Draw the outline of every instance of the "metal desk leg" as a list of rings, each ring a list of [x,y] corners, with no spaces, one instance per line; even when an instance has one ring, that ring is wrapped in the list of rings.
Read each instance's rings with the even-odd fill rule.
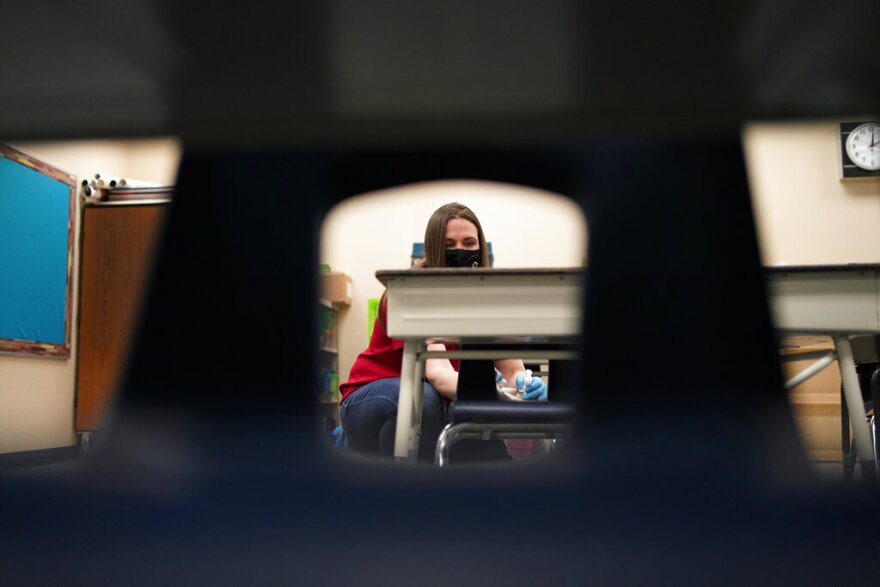
[[[425,368],[425,359],[420,355],[425,351],[426,347],[422,341],[418,342],[416,350],[416,357],[413,372],[413,405],[414,413],[412,419],[412,430],[410,435],[409,458],[412,462],[417,460],[421,435],[421,425],[423,396],[423,380]]]
[[[403,354],[395,436],[395,443],[394,454],[395,460],[407,460],[410,455],[410,448],[413,443],[411,436],[413,431],[415,400],[415,394],[414,377],[416,373],[417,352],[419,344],[417,340],[406,339]]]
[[[863,478],[874,482],[874,452],[865,413],[863,400],[850,342],[848,337],[844,335],[834,335],[833,338],[836,349],[848,414],[859,459],[861,463]]]

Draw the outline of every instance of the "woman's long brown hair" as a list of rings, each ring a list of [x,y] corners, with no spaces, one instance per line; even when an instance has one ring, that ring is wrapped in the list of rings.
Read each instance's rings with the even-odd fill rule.
[[[424,240],[425,246],[425,260],[423,266],[427,268],[446,267],[446,258],[445,233],[447,224],[451,219],[458,218],[469,221],[476,226],[481,254],[483,267],[488,267],[488,248],[481,224],[472,210],[460,203],[454,202],[442,206],[434,212],[427,223]]]
[[[451,219],[458,218],[469,221],[476,226],[482,261],[480,266],[489,267],[488,246],[480,223],[474,212],[466,206],[457,202],[451,202],[440,207],[430,217],[427,224],[424,237],[425,253],[425,259],[415,264],[412,268],[431,268],[446,267],[446,258],[445,233],[447,224]],[[387,331],[385,322],[382,318],[382,309],[386,301],[387,290],[382,294],[379,304],[378,318],[383,329]]]

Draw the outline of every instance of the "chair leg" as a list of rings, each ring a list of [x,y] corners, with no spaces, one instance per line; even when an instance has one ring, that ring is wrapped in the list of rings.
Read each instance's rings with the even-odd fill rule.
[[[841,406],[841,441],[842,453],[843,481],[849,484],[852,480],[855,466],[855,447],[850,435],[848,412],[845,395],[841,384],[840,398]]]
[[[435,464],[439,467],[445,467],[449,462],[449,455],[452,448],[459,441],[465,439],[474,439],[489,440],[493,435],[495,426],[489,425],[484,425],[468,422],[465,422],[456,424],[452,423],[446,425],[438,438],[435,453]]]
[[[439,467],[444,467],[448,462],[450,448],[456,441],[453,430],[454,424],[447,424],[444,428],[438,438],[435,450],[435,464]]]
[[[873,462],[863,463],[863,482],[867,488],[873,488],[877,482],[876,476],[880,468],[880,440],[878,440],[876,410],[880,396],[880,367],[873,372],[870,381],[870,389],[871,401],[864,406],[871,409],[874,413],[870,416],[866,416],[869,429],[870,442],[874,452]],[[842,385],[841,387],[841,424],[843,479],[846,483],[852,482],[855,469],[858,463],[858,453],[855,440],[850,433],[848,408]]]
[[[452,423],[448,424],[439,435],[435,451],[435,463],[439,468],[448,465],[450,451],[453,445],[462,439],[479,439],[485,441],[494,438],[544,438],[557,439],[570,433],[570,425],[557,423],[549,424],[536,424],[512,423],[496,424],[469,422],[463,422],[456,424]]]
[[[871,377],[870,386],[873,414],[871,422],[871,429],[875,454],[875,470],[880,472],[880,440],[877,429],[877,412],[880,407],[880,368],[876,368]]]

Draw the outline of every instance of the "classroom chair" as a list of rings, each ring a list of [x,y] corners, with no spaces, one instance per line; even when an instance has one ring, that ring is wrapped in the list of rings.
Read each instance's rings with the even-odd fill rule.
[[[856,368],[864,402],[864,408],[869,426],[874,453],[874,472],[880,471],[880,439],[878,435],[876,415],[876,406],[880,405],[880,362],[873,362],[857,364]],[[841,426],[843,477],[846,482],[852,481],[858,460],[858,456],[855,441],[851,436],[850,425],[845,396],[841,384]],[[863,477],[863,481],[868,487],[872,487],[876,483],[875,479]]]
[[[498,400],[494,382],[494,364],[492,359],[460,360],[457,399],[449,407],[449,423],[440,434],[435,451],[435,463],[439,468],[448,465],[452,456],[457,461],[459,455],[452,450],[457,443],[466,439],[482,443],[494,441],[496,447],[500,445],[500,439],[544,439],[561,440],[570,432],[575,416],[574,403],[566,400],[572,397],[575,367],[572,361],[550,361],[548,371],[553,380],[548,386],[549,395],[553,400],[538,402],[524,402],[502,401]],[[461,350],[500,350],[504,345],[463,345]],[[562,345],[552,345],[553,350],[560,350]],[[540,347],[549,350],[551,346]]]

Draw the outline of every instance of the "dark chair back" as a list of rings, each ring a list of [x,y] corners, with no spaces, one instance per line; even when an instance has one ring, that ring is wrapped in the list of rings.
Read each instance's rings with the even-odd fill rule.
[[[490,359],[470,359],[460,361],[457,394],[457,401],[488,401],[496,399],[494,361]],[[462,350],[486,350],[498,348],[500,345],[462,345]]]

